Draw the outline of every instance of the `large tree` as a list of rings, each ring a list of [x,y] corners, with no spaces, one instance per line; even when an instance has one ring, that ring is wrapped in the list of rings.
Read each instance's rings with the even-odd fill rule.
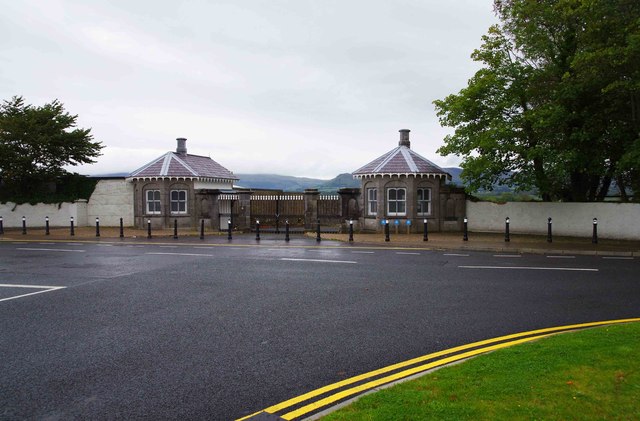
[[[58,177],[68,174],[64,166],[95,162],[94,158],[98,157],[103,147],[100,142],[94,142],[90,129],[76,128],[77,115],[72,115],[65,111],[63,104],[56,100],[42,106],[34,106],[26,104],[23,98],[17,96],[4,101],[0,108],[0,178],[4,192],[25,194],[38,189],[45,183],[55,182]]]
[[[500,23],[491,27],[480,48],[471,57],[483,65],[461,92],[434,102],[442,125],[455,128],[454,133],[446,137],[440,153],[462,155],[463,176],[472,189],[489,188],[495,183],[511,185],[523,189],[536,189],[544,200],[590,201],[603,200],[613,181],[619,185],[625,198],[625,188],[633,189],[638,197],[640,178],[640,3],[636,0],[495,0],[494,4]]]

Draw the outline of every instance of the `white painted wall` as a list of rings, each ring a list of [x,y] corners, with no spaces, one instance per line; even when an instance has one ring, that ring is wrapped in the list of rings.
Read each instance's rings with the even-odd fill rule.
[[[96,217],[99,217],[101,226],[119,226],[119,219],[123,217],[123,226],[134,226],[134,192],[133,183],[129,182],[124,179],[116,179],[114,180],[100,180],[97,184],[95,189],[87,204],[87,219],[93,224]]]
[[[49,217],[50,227],[69,226],[70,217],[74,217],[74,224],[79,227],[93,225],[96,217],[100,217],[101,226],[119,226],[119,218],[123,217],[123,225],[128,226],[133,226],[133,184],[122,179],[114,180],[100,180],[88,202],[84,200],[79,200],[73,203],[49,204],[40,203],[36,205],[25,204],[19,205],[9,202],[0,205],[0,215],[3,219],[3,226],[9,228],[22,227],[22,215],[26,218],[27,227],[45,227],[45,217]]]
[[[40,203],[36,205],[27,204],[17,205],[11,202],[0,204],[0,215],[3,219],[3,226],[7,228],[16,227],[22,227],[22,216],[26,218],[27,227],[45,227],[45,219],[48,215],[51,227],[58,226],[68,226],[70,221],[70,217],[74,217],[74,223],[78,226],[86,225],[86,210],[87,204],[85,199],[74,203],[50,204],[44,204]]]
[[[640,204],[622,203],[560,203],[538,202],[510,202],[503,204],[467,201],[466,205],[469,230],[479,232],[504,232],[506,216],[510,218],[510,233],[547,234],[547,218],[552,217],[553,235],[588,237],[592,235],[593,226],[592,222],[593,218],[598,218],[598,237],[605,238],[636,240],[640,240]]]

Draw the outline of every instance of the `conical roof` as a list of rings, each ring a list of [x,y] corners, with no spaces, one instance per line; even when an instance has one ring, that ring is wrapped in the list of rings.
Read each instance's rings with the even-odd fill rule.
[[[239,179],[233,173],[209,157],[187,154],[185,143],[186,139],[182,138],[178,138],[178,147],[176,152],[168,152],[129,174],[128,178],[135,179],[156,178],[182,178],[195,179],[205,181],[212,181],[231,182]]]
[[[420,177],[430,176],[445,177],[450,180],[452,176],[432,162],[410,149],[409,134],[409,130],[404,129],[400,131],[400,139],[399,146],[381,156],[355,171],[351,174],[356,178],[400,175]]]

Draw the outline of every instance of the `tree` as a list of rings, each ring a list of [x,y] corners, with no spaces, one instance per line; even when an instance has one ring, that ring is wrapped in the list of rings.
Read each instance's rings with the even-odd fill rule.
[[[62,103],[57,100],[40,107],[25,104],[22,97],[15,96],[10,100],[5,100],[0,107],[0,178],[4,191],[10,195],[16,193],[29,194],[42,188],[43,184],[56,181],[58,177],[69,174],[62,166],[93,163],[103,147],[100,142],[94,142],[90,129],[76,128],[77,115],[72,115],[65,111]]]
[[[491,27],[480,48],[471,57],[484,65],[459,93],[434,102],[442,125],[455,128],[454,134],[447,136],[440,154],[457,154],[463,157],[463,177],[474,190],[481,188],[490,189],[494,183],[515,186],[521,190],[536,189],[544,200],[602,201],[614,180],[624,193],[627,186],[637,193],[640,181],[640,101],[640,2],[632,0],[494,0],[494,6],[501,23]]]

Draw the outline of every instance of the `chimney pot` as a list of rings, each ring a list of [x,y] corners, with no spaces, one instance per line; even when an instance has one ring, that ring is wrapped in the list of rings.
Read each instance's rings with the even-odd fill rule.
[[[410,130],[408,129],[403,129],[399,130],[400,133],[400,137],[399,146],[405,146],[410,149],[410,145],[409,134]]]
[[[188,139],[184,138],[177,138],[177,144],[176,153],[181,155],[185,155],[187,154],[186,141]]]

